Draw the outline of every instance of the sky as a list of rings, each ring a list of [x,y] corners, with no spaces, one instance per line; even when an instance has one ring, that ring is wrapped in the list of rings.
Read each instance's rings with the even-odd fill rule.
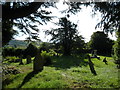
[[[93,15],[92,8],[90,6],[86,7],[84,6],[80,6],[83,8],[79,11],[81,12],[78,12],[75,16],[74,14],[70,15],[69,20],[78,25],[77,30],[78,28],[79,35],[82,35],[84,38],[85,42],[88,42],[89,41],[91,36],[94,33],[92,32],[101,31],[103,30],[99,28],[95,29],[95,26],[98,25],[96,24],[100,22],[101,18],[101,14],[102,13],[98,12],[97,13],[94,17]],[[50,21],[52,22],[47,22],[47,24],[42,25],[38,25],[38,28],[40,28],[39,35],[40,39],[45,42],[50,42],[48,41],[52,38],[51,37],[50,35],[45,35],[44,31],[46,30],[50,30],[51,28],[55,28],[59,27],[55,25],[54,22],[58,22],[59,20],[59,18],[63,17],[67,14],[61,14],[60,11],[64,10],[69,7],[67,5],[63,5],[62,2],[60,2],[56,5],[58,9],[54,8],[51,7],[46,10],[51,11],[52,11],[52,16],[58,16]],[[27,36],[22,34],[21,32],[18,36],[15,36],[15,39],[22,40],[24,40]],[[114,32],[112,36],[109,32],[109,37],[114,40],[116,40],[115,34]]]

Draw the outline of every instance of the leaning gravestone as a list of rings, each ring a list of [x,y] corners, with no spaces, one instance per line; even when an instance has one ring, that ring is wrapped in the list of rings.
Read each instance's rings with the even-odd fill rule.
[[[33,71],[38,72],[43,70],[43,68],[45,61],[40,54],[39,52],[35,57],[34,61],[33,62]]]
[[[91,72],[92,73],[95,75],[97,75],[96,70],[95,72],[93,61],[92,63],[91,58],[88,54],[88,59],[89,63],[88,61]]]
[[[29,55],[27,55],[27,64],[31,63],[31,56]]]

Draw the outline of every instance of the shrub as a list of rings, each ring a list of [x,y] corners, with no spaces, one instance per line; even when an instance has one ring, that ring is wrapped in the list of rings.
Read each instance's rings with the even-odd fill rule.
[[[23,49],[10,47],[4,47],[2,51],[3,58],[4,57],[10,56],[14,56],[18,57],[23,54]]]
[[[50,43],[44,42],[42,42],[40,46],[40,50],[39,48],[40,52],[45,51],[47,51],[48,52],[50,48]]]
[[[116,63],[118,68],[120,68],[120,32],[117,32],[118,37],[116,42],[115,43],[113,47],[114,49],[114,55],[115,63]]]
[[[19,48],[15,50],[15,56],[19,56],[18,57],[22,55],[24,50]]]
[[[42,58],[47,62],[43,65],[46,66],[51,65],[52,61],[51,63],[50,53],[45,52],[47,51],[42,51],[41,54]]]
[[[3,48],[3,49],[2,53],[3,57],[10,56],[15,56],[15,48],[11,47],[7,47]]]
[[[18,57],[13,56],[11,57],[12,56],[8,56],[2,60],[5,60],[11,63],[14,62],[18,62]]]
[[[26,49],[25,49],[23,53],[24,53],[24,57],[26,57],[28,55],[32,57],[34,57],[37,53],[38,50],[36,46],[31,43],[30,43]]]

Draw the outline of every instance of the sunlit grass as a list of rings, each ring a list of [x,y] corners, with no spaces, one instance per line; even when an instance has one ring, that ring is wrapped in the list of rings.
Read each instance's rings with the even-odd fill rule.
[[[104,56],[100,56],[101,59],[100,60],[96,59],[92,59],[93,64],[94,62],[94,67],[97,73],[97,75],[95,76],[92,74],[89,68],[88,61],[87,59],[83,59],[83,56],[78,58],[70,56],[71,57],[52,57],[52,60],[53,64],[49,66],[44,66],[44,70],[43,71],[36,74],[20,88],[116,88],[120,87],[118,83],[118,68],[117,70],[115,63],[114,65],[114,61],[111,57],[107,57],[108,65],[106,65],[103,61]],[[33,65],[32,63],[23,65],[20,65],[12,63],[10,64],[13,65],[18,68],[22,71],[22,73],[15,75],[11,75],[10,78],[12,81],[7,85],[3,88],[18,88],[18,87],[23,81],[26,76],[27,75],[31,72],[32,72]]]

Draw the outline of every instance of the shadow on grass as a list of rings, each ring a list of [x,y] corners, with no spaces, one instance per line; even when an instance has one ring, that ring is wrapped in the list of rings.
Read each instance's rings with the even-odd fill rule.
[[[72,56],[62,56],[58,57],[54,57],[52,58],[53,64],[52,63],[51,67],[57,67],[55,68],[59,70],[60,69],[67,69],[71,67],[73,67],[80,66],[80,67],[88,65],[88,62],[83,60],[86,58],[83,56],[78,57]]]
[[[33,71],[29,73],[28,73],[21,84],[17,87],[20,88],[26,83],[29,82],[30,79],[40,72],[41,71],[37,72]]]

